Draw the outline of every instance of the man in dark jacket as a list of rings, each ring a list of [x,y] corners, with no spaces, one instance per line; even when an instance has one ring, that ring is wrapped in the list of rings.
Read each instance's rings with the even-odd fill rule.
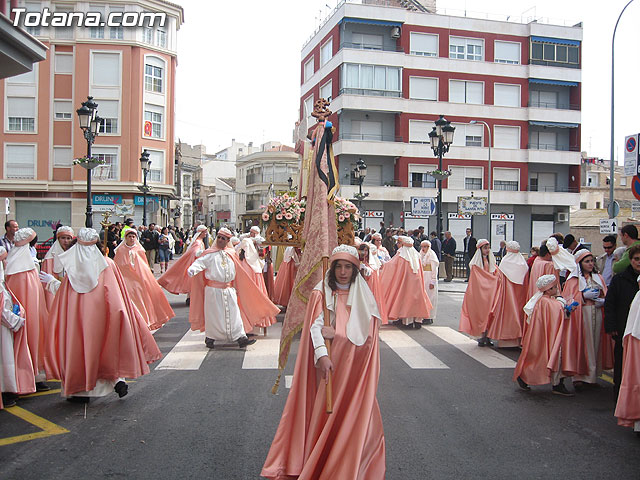
[[[143,232],[140,239],[143,247],[150,267],[153,272],[155,261],[155,256],[157,251],[158,245],[158,238],[159,236],[155,228],[155,223],[150,223],[147,230]]]
[[[604,306],[604,330],[611,335],[615,342],[614,351],[614,389],[616,400],[619,392],[622,374],[623,346],[623,338],[630,306],[639,289],[637,279],[640,274],[640,245],[634,245],[628,251],[631,264],[621,273],[614,276],[608,289]]]
[[[448,230],[445,234],[445,238],[442,244],[442,254],[444,259],[445,265],[445,269],[446,275],[445,282],[451,282],[453,278],[453,266],[455,258],[456,248],[456,242],[452,235]]]
[[[464,246],[464,257],[466,269],[466,282],[468,282],[470,273],[469,262],[473,257],[476,251],[477,242],[476,238],[472,236],[472,229],[467,227],[466,231],[466,235],[463,240]]]
[[[440,261],[442,261],[441,254],[441,242],[439,238],[438,239],[437,234],[434,230],[430,234],[431,248],[434,252]]]

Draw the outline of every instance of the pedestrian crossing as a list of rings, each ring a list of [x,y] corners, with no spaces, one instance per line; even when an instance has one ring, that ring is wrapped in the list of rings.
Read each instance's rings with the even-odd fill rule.
[[[428,326],[412,335],[394,327],[382,327],[379,334],[381,341],[411,369],[422,370],[446,370],[451,368],[418,340],[425,339],[424,335],[432,338],[440,347],[444,344],[454,347],[454,351],[464,354],[489,369],[510,369],[515,367],[515,362],[498,351],[491,348],[479,348],[476,341],[449,327],[443,326]],[[175,345],[156,367],[157,370],[199,370],[210,350],[204,344],[205,333],[188,331]],[[281,328],[281,322],[269,327],[267,336],[259,335],[256,343],[247,347],[243,352],[242,370],[277,370]],[[261,332],[261,329],[256,329],[256,333]]]

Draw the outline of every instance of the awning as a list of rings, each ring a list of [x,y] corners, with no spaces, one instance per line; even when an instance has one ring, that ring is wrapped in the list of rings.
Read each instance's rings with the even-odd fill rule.
[[[549,37],[535,36],[531,36],[531,41],[550,43],[565,45],[580,46],[581,42],[577,40],[573,40],[557,38]]]
[[[344,17],[338,24],[346,23],[350,23],[365,24],[383,26],[391,26],[389,27],[396,26],[401,27],[403,23],[399,22],[395,22],[379,20],[360,18],[354,18]]]
[[[581,124],[573,123],[550,122],[538,121],[529,121],[529,125],[534,126],[552,127],[563,128],[578,128]]]
[[[530,78],[529,83],[541,84],[550,85],[564,86],[571,87],[575,87],[579,85],[578,82],[574,82],[555,80]]]

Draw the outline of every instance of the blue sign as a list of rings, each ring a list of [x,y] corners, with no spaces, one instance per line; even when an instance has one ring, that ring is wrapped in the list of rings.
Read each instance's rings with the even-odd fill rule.
[[[144,196],[142,195],[134,195],[134,205],[138,205],[141,206],[144,204]],[[159,200],[157,196],[147,196],[146,201],[147,199],[147,204],[154,202],[158,204]]]
[[[423,217],[428,216],[435,214],[436,208],[436,203],[434,199],[429,197],[411,197],[411,214],[415,216]]]
[[[97,194],[93,194],[93,205],[106,205],[121,204],[123,200],[121,195],[113,195]]]

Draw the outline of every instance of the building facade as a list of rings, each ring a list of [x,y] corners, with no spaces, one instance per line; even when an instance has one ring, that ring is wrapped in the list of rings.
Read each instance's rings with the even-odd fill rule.
[[[443,182],[443,228],[461,240],[466,228],[472,226],[477,239],[490,235],[492,244],[515,238],[526,249],[556,231],[565,232],[569,229],[569,207],[579,204],[580,179],[581,57],[582,27],[550,25],[534,21],[527,24],[425,13],[411,8],[412,2],[348,2],[343,2],[301,50],[301,120],[316,123],[311,116],[314,100],[331,97],[332,120],[336,128],[334,151],[340,168],[341,196],[353,199],[358,189],[352,173],[357,161],[362,158],[368,167],[363,189],[369,195],[363,202],[366,225],[379,228],[379,221],[411,229],[423,224],[427,230],[436,230],[436,215],[416,219],[411,216],[411,197],[437,197],[436,180],[428,174],[439,165],[430,147],[428,134],[441,113],[456,127],[453,145],[443,159],[443,167],[453,174]],[[458,216],[457,197],[465,196],[487,197],[489,145],[491,149],[491,226],[486,216]]]
[[[98,228],[104,210],[128,211],[138,225],[142,220],[143,201],[139,188],[143,180],[139,157],[145,148],[150,152],[151,164],[147,180],[152,189],[147,198],[147,220],[166,224],[169,220],[169,199],[174,193],[174,152],[175,80],[177,60],[177,32],[183,20],[183,8],[163,0],[112,2],[97,1],[93,3],[68,1],[17,2],[31,12],[40,12],[46,7],[52,12],[98,12],[105,15],[115,12],[162,12],[166,14],[164,26],[157,24],[140,27],[27,27],[27,31],[48,47],[47,57],[30,72],[0,82],[0,100],[3,114],[0,120],[0,142],[3,160],[0,164],[0,194],[10,198],[12,214],[22,226],[34,227],[42,241],[50,236],[57,221],[77,227],[84,226],[86,205],[86,170],[73,164],[73,160],[87,155],[87,146],[75,112],[90,95],[98,105],[97,112],[103,119],[100,133],[92,149],[92,155],[106,162],[107,167],[93,177],[93,225]],[[112,221],[124,220],[125,215],[113,215]]]
[[[610,161],[597,158],[584,157],[581,170],[581,182],[580,201],[579,208],[592,210],[605,209],[608,207],[610,198]],[[630,209],[633,203],[639,201],[634,195],[632,191],[632,186],[633,176],[629,176],[625,175],[623,166],[616,165],[614,169],[614,198],[619,204],[622,209]]]

